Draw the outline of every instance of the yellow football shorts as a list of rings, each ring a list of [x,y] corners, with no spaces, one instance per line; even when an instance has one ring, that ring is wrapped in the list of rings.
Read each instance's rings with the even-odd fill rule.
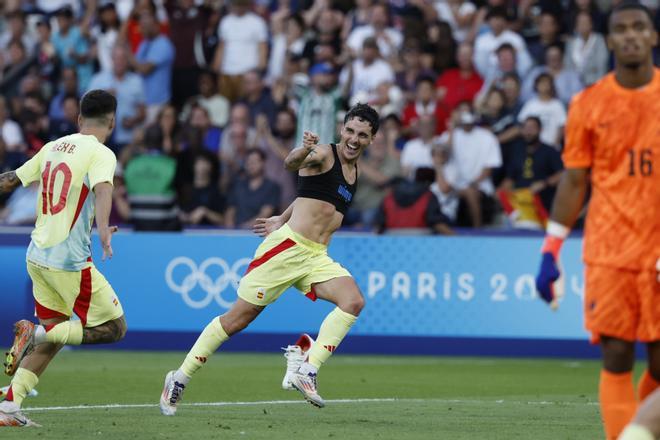
[[[107,280],[95,267],[91,261],[82,271],[67,271],[46,267],[28,261],[27,268],[33,283],[33,294],[35,301],[35,309],[36,315],[39,319],[68,318],[74,313],[79,317],[84,327],[94,327],[123,316],[123,309],[113,289]]]
[[[268,235],[257,249],[253,259],[240,282],[237,296],[250,303],[261,306],[265,306],[273,302],[289,287],[293,286],[312,300],[316,300],[313,284],[327,281],[334,278],[352,275],[345,268],[331,259],[327,253],[327,246],[310,240],[291,230],[287,223],[280,228]]]

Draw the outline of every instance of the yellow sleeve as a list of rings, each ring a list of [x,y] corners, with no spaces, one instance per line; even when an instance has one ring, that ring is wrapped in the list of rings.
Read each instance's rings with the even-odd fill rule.
[[[42,159],[47,149],[51,147],[51,143],[46,143],[34,156],[15,171],[17,176],[25,188],[33,182],[40,180],[41,178]]]
[[[89,168],[88,173],[91,189],[93,189],[96,184],[106,182],[112,185],[116,166],[116,156],[111,150],[104,146],[97,148],[92,158]]]

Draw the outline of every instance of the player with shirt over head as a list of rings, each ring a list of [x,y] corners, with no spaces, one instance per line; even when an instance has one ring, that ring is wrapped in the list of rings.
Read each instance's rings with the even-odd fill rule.
[[[317,373],[322,364],[330,357],[356,320],[364,305],[364,299],[355,281],[348,271],[328,256],[327,247],[332,235],[340,226],[355,193],[358,172],[357,162],[362,153],[370,144],[379,127],[379,117],[376,111],[366,104],[356,104],[345,116],[339,145],[318,145],[318,136],[309,132],[304,133],[302,146],[291,151],[285,161],[286,169],[299,171],[298,196],[282,215],[258,220],[254,228],[257,233],[267,236],[258,248],[238,288],[238,299],[229,311],[211,321],[201,334],[178,370],[168,372],[159,404],[163,415],[174,415],[183,392],[191,377],[230,336],[244,329],[270,304],[276,300],[288,287],[293,286],[313,300],[320,298],[338,306],[323,320],[316,342],[308,352],[308,358],[290,378],[291,383],[313,406],[322,407],[326,405],[317,391]]]
[[[15,323],[15,338],[5,360],[5,373],[13,378],[5,400],[0,403],[0,426],[39,426],[21,413],[21,404],[26,395],[36,386],[40,376],[63,345],[110,343],[121,340],[127,331],[122,307],[109,283],[95,267],[91,258],[91,232],[95,216],[98,230],[103,248],[103,258],[112,257],[111,236],[118,228],[109,226],[116,156],[104,143],[115,126],[115,112],[117,104],[115,97],[103,90],[91,90],[81,97],[79,122],[80,132],[49,142],[31,159],[18,169],[0,175],[0,192],[8,192],[20,185],[26,186],[39,180],[41,193],[37,205],[37,218],[26,257],[28,274],[32,280],[36,314],[40,324],[36,326],[26,319]],[[69,320],[74,312],[80,320]]]
[[[660,385],[660,284],[657,279],[656,265],[660,254],[660,126],[660,70],[653,66],[652,51],[658,40],[650,10],[636,2],[624,1],[614,8],[609,19],[608,45],[615,58],[614,71],[575,96],[570,106],[566,130],[566,143],[563,155],[565,170],[558,188],[547,230],[537,287],[542,298],[556,306],[557,297],[552,284],[560,277],[557,262],[561,246],[582,207],[587,185],[591,183],[591,197],[584,235],[585,287],[584,305],[585,327],[591,332],[592,342],[601,344],[603,362],[600,376],[599,393],[601,413],[607,439],[615,439],[634,415],[638,403]],[[648,364],[635,393],[633,375],[635,340],[647,343]]]

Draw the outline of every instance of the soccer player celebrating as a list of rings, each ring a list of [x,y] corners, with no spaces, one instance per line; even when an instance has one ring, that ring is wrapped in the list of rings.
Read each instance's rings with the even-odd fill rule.
[[[36,223],[27,252],[27,269],[32,281],[36,312],[40,325],[36,326],[26,319],[15,323],[15,339],[5,361],[5,373],[13,378],[5,399],[0,405],[0,426],[32,426],[36,425],[20,412],[22,400],[36,385],[40,376],[63,345],[109,343],[121,340],[127,330],[122,308],[111,286],[92,263],[90,250],[92,226],[96,212],[96,222],[103,249],[103,258],[112,257],[111,237],[117,228],[109,226],[116,158],[113,152],[103,144],[114,128],[117,101],[114,96],[103,90],[91,90],[83,96],[80,104],[79,133],[63,137],[47,144],[31,159],[18,169],[0,175],[0,192],[9,192],[21,184],[25,186],[39,180],[42,197],[38,199]],[[80,320],[69,320],[74,311]]]
[[[563,158],[566,169],[560,182],[547,231],[537,286],[542,299],[556,304],[557,298],[552,284],[559,278],[557,263],[561,246],[582,207],[587,184],[591,182],[592,193],[584,237],[584,259],[586,266],[584,308],[586,328],[592,333],[592,342],[601,344],[603,361],[599,389],[601,413],[607,438],[614,439],[634,415],[637,404],[633,383],[634,345],[636,340],[647,343],[649,364],[637,388],[641,401],[658,386],[660,378],[660,285],[656,279],[656,261],[660,255],[660,175],[657,162],[660,157],[660,70],[653,67],[652,50],[658,39],[649,10],[636,2],[624,1],[614,8],[609,19],[608,45],[614,54],[615,70],[574,97],[570,107],[566,130],[566,142]]]
[[[366,104],[358,104],[350,109],[345,117],[339,145],[318,145],[318,135],[308,132],[304,133],[302,146],[291,151],[284,163],[288,170],[299,170],[298,197],[282,215],[260,220],[255,227],[256,232],[268,236],[257,249],[255,255],[239,285],[237,301],[228,312],[212,320],[200,335],[179,369],[167,374],[160,402],[161,413],[174,416],[183,391],[192,376],[228,337],[247,327],[267,305],[273,302],[290,286],[294,286],[311,299],[321,298],[338,306],[323,320],[316,342],[309,351],[308,358],[290,378],[290,383],[313,405],[323,407],[325,403],[317,391],[317,371],[335,350],[356,320],[364,305],[364,299],[355,281],[348,271],[327,255],[327,246],[334,231],[339,228],[356,190],[357,162],[363,151],[370,145],[379,125],[379,117],[376,111]]]

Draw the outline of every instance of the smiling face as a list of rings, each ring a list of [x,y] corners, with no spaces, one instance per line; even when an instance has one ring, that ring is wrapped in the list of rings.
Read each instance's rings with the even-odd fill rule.
[[[635,9],[617,11],[610,17],[609,27],[610,31],[607,40],[609,49],[613,51],[616,63],[628,67],[633,68],[642,64],[650,60],[653,47],[657,44],[658,36],[649,17],[644,11]]]
[[[356,117],[347,121],[344,125],[341,131],[341,136],[339,152],[347,162],[352,162],[358,159],[366,147],[370,145],[373,138],[371,124],[365,120]]]

